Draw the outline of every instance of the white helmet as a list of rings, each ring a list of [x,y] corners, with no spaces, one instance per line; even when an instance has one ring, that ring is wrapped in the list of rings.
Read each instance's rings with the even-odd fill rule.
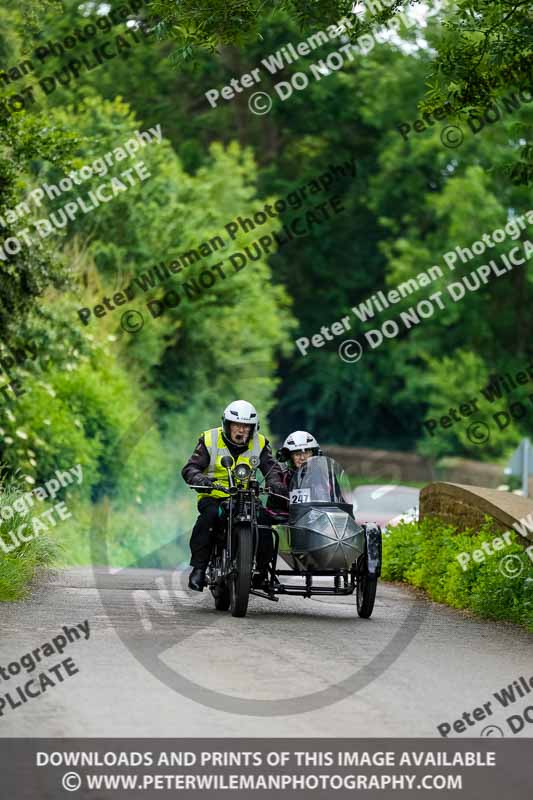
[[[244,400],[237,400],[229,404],[225,409],[223,413],[222,420],[223,431],[226,437],[230,438],[229,422],[237,422],[252,425],[250,439],[259,429],[260,425],[258,415],[254,406],[250,403]]]
[[[284,461],[288,459],[291,452],[310,449],[313,450],[313,455],[321,455],[319,444],[313,435],[305,431],[295,431],[286,438],[278,454],[278,459]]]

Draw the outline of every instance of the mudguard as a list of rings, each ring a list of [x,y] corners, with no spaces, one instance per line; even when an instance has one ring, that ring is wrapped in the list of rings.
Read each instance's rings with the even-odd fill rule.
[[[381,575],[382,553],[382,535],[381,528],[376,523],[366,523],[362,525],[365,533],[368,575],[376,578]]]

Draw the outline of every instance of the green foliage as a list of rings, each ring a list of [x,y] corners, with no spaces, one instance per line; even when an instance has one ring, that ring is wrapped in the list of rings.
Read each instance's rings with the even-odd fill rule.
[[[525,435],[529,427],[526,417],[524,422],[515,421],[501,431],[493,418],[496,413],[507,409],[509,403],[522,401],[527,409],[530,401],[526,398],[527,384],[511,394],[502,393],[502,398],[489,402],[482,393],[498,370],[490,367],[477,354],[464,350],[456,350],[451,358],[429,359],[418,383],[429,405],[428,416],[437,420],[449,414],[451,408],[457,409],[461,404],[476,401],[477,411],[446,428],[439,425],[424,437],[418,450],[425,455],[452,455],[461,451],[475,460],[493,461],[514,450],[522,429]],[[481,447],[469,440],[467,433],[469,425],[479,420],[490,428],[490,439]],[[528,362],[509,359],[505,365],[506,372],[515,373],[525,368]]]
[[[21,600],[28,592],[28,587],[34,576],[37,568],[49,566],[57,554],[58,550],[53,538],[47,533],[42,533],[37,537],[22,543],[19,547],[13,548],[13,541],[8,535],[10,531],[15,532],[20,525],[27,520],[27,516],[15,511],[14,515],[8,520],[1,519],[0,524],[0,535],[8,552],[4,552],[4,548],[0,549],[0,602]],[[4,482],[0,489],[0,508],[11,506],[24,491],[28,491],[29,487],[23,480],[11,480]]]
[[[497,534],[488,518],[478,532],[470,530],[457,533],[455,528],[437,519],[428,518],[419,523],[401,523],[390,530],[383,540],[383,576],[385,580],[404,581],[426,591],[432,599],[459,609],[467,609],[486,618],[509,621],[526,626],[529,630],[533,630],[533,565],[524,551],[523,539],[512,533],[513,544],[478,563],[471,558],[464,571],[456,556],[464,552],[471,554],[485,542],[491,543]],[[522,561],[523,571],[515,578],[508,577],[500,570],[501,558],[510,555],[518,555]]]
[[[460,149],[443,148],[439,133],[451,118],[402,139],[396,125],[419,116],[432,71],[428,108],[453,96],[458,112],[477,108],[521,84],[487,88],[486,75],[529,53],[525,5],[459,0],[420,28],[408,28],[282,103],[262,118],[249,113],[245,93],[211,110],[203,94],[260,65],[265,56],[349,15],[351,40],[410,4],[399,0],[362,19],[351,16],[352,0],[278,0],[274,4],[255,0],[160,2],[144,7],[136,21],[145,28],[157,27],[161,40],[142,44],[45,96],[37,89],[38,104],[18,114],[0,114],[0,216],[43,181],[56,183],[67,171],[90,163],[140,130],[161,125],[165,139],[138,152],[151,174],[150,179],[72,223],[64,231],[0,263],[0,336],[3,351],[33,341],[39,356],[3,377],[21,377],[26,395],[0,404],[0,459],[39,483],[58,469],[82,462],[86,478],[77,515],[61,530],[62,563],[88,563],[89,498],[111,497],[110,552],[115,564],[127,566],[172,539],[172,513],[166,505],[175,494],[178,472],[203,428],[217,423],[223,405],[237,396],[251,398],[279,437],[296,428],[313,428],[322,441],[411,449],[422,439],[422,419],[440,415],[480,389],[489,373],[523,368],[531,338],[531,266],[487,286],[351,365],[337,356],[338,339],[302,358],[292,352],[291,338],[311,335],[347,314],[352,323],[348,336],[360,339],[366,329],[349,310],[383,287],[384,291],[442,261],[442,253],[466,245],[527,209],[531,199],[525,186],[509,182],[509,161],[527,163],[531,111],[525,106],[475,136],[468,132]],[[248,216],[353,156],[357,163],[357,179],[336,182],[327,194],[338,196],[345,210],[309,235],[234,272],[197,297],[189,297],[182,286],[213,265],[304,212],[292,210],[231,242],[223,226],[239,215]],[[62,38],[104,9],[68,3],[58,15],[56,4],[43,1],[0,9],[0,56],[5,66],[18,63],[39,44]],[[136,296],[131,306],[145,313],[145,327],[135,337],[122,332],[119,309],[83,327],[76,309],[96,306],[158,263],[167,262],[219,233],[227,240],[225,249],[173,276],[165,287]],[[425,453],[501,458],[527,430],[528,419],[493,437],[485,450],[473,448],[460,424],[438,432],[419,445]],[[339,40],[263,79],[259,88],[275,96],[274,84],[339,48]],[[65,65],[71,53],[39,63],[35,74],[2,90],[2,98]],[[160,299],[168,288],[179,291],[180,304],[154,320],[144,306],[148,299]],[[194,497],[188,492],[178,509],[180,532],[187,537],[194,512]],[[139,441],[129,452],[120,451],[126,433],[139,417],[147,424]],[[130,160],[83,184],[80,196],[131,165]],[[74,197],[74,192],[42,207],[42,217]],[[479,260],[444,275],[455,280],[484,261]],[[94,45],[126,31],[123,22],[95,40]],[[423,297],[419,294],[390,310],[391,317]],[[416,580],[431,580],[442,594],[446,588],[422,571]],[[16,235],[17,223],[1,231],[3,237]],[[74,55],[89,54],[93,43],[86,43]],[[186,557],[181,543],[170,559]],[[507,250],[506,242],[490,253],[492,258]],[[388,317],[382,314],[368,325],[375,328]]]
[[[74,518],[63,523],[54,537],[57,542],[57,554],[53,563],[54,567],[61,568],[73,566],[106,566],[111,565],[115,568],[156,568],[175,569],[178,564],[188,563],[190,533],[196,514],[185,495],[175,500],[168,499],[164,502],[149,505],[113,504],[109,507],[107,516],[101,517],[92,505],[84,503],[76,507]]]
[[[154,0],[150,6],[150,10],[158,19],[160,35],[170,37],[178,43],[177,54],[182,58],[192,57],[194,48],[203,48],[209,51],[215,51],[218,47],[226,45],[242,46],[262,37],[260,30],[273,11],[285,11],[295,20],[302,29],[313,26],[323,26],[335,22],[345,15],[349,14],[353,4],[352,0],[317,0],[312,4],[304,0],[276,0],[267,4],[262,0],[183,0],[178,4],[164,0]]]
[[[96,497],[103,493],[131,495],[156,497],[167,488],[171,466],[161,460],[159,433],[156,426],[144,436],[133,459],[124,464],[118,445],[122,437],[140,415],[141,409],[136,396],[136,385],[124,369],[104,350],[95,352],[94,361],[88,361],[71,370],[50,369],[45,378],[31,377],[26,382],[26,392],[12,408],[3,409],[2,434],[6,448],[3,454],[4,461],[14,469],[18,466],[24,467],[37,483],[47,480],[56,469],[64,469],[78,463],[82,463],[87,488]],[[22,435],[25,442],[14,447]]]
[[[43,137],[42,130],[45,123],[44,118],[30,116],[25,111],[0,119],[0,216],[4,219],[6,211],[16,205],[29,187],[28,175],[38,162],[53,161],[65,168],[76,137],[62,129],[51,127]],[[16,327],[33,308],[37,299],[47,287],[64,285],[64,265],[61,259],[54,258],[52,250],[45,242],[37,241],[31,249],[17,233],[26,224],[22,219],[12,223],[7,223],[2,232],[2,243],[11,237],[18,238],[22,245],[21,251],[0,262],[0,325],[2,329],[4,342],[9,345],[16,334]]]

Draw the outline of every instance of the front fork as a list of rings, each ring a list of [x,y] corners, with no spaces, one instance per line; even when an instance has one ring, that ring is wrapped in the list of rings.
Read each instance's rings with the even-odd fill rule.
[[[228,526],[227,545],[223,553],[223,557],[224,571],[226,576],[230,576],[236,573],[235,566],[235,553],[234,551],[235,541],[233,537],[233,526],[228,519]],[[254,523],[254,516],[245,512],[240,514],[235,514],[233,518],[234,524],[245,523],[249,523],[253,539],[253,553],[252,572],[256,564],[258,544],[259,540],[259,529],[256,520]]]

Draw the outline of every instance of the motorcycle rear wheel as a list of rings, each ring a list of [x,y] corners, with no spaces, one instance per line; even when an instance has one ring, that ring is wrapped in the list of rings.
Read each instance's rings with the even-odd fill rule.
[[[253,554],[254,554],[252,528],[247,525],[236,525],[233,532],[233,536],[235,544],[234,565],[236,573],[230,576],[229,583],[230,606],[232,617],[244,617],[247,612],[251,582]]]

